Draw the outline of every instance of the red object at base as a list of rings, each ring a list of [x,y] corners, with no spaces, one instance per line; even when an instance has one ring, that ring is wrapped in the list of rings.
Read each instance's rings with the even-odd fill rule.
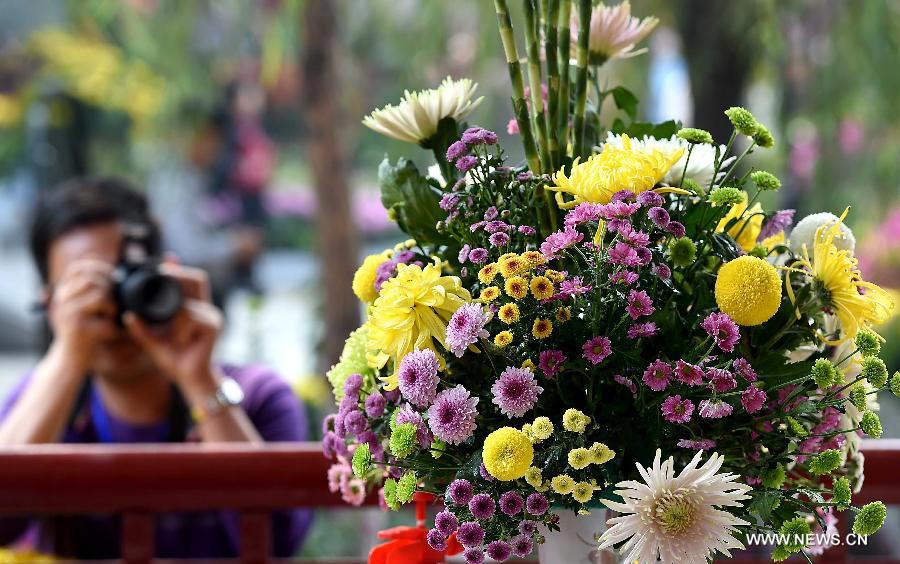
[[[443,551],[436,551],[429,546],[426,539],[428,530],[425,526],[426,509],[427,505],[435,500],[435,496],[418,491],[414,496],[416,515],[416,526],[400,526],[378,532],[378,537],[389,541],[373,548],[370,552],[368,564],[436,564],[443,563],[445,555],[453,555],[462,552],[462,547],[456,539],[455,533],[450,536],[447,541],[447,548]]]

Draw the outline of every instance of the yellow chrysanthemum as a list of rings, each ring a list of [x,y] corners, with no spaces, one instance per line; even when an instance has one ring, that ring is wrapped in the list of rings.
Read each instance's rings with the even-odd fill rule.
[[[553,283],[545,276],[537,276],[531,279],[530,285],[531,293],[535,298],[539,300],[551,298],[555,293],[555,289]]]
[[[563,495],[571,493],[575,486],[575,482],[569,475],[564,474],[553,477],[551,481],[551,487],[555,493]]]
[[[515,254],[509,254],[498,259],[498,265],[501,273],[504,278],[508,278],[527,271],[530,265],[528,261]]]
[[[436,262],[423,268],[416,265],[398,265],[397,275],[383,284],[380,295],[375,301],[367,325],[369,365],[374,368],[383,368],[389,359],[393,360],[394,374],[383,379],[386,383],[385,389],[390,390],[397,388],[397,370],[401,360],[408,352],[429,348],[437,352],[434,340],[445,346],[446,325],[454,312],[460,307],[471,300],[470,294],[462,285],[459,277],[441,276],[440,265]]]
[[[580,434],[584,432],[591,419],[581,411],[573,408],[569,408],[564,412],[563,421],[563,426],[565,430]]]
[[[616,457],[616,453],[603,443],[595,442],[588,450],[590,451],[592,458],[592,462],[595,464],[602,465]]]
[[[489,263],[480,269],[478,273],[478,277],[479,281],[483,284],[490,284],[495,278],[499,272],[499,269],[496,263]]]
[[[567,306],[566,307],[562,307],[556,310],[555,315],[556,320],[560,323],[564,323],[570,320],[572,316],[571,308]]]
[[[391,251],[384,251],[384,252],[367,256],[354,275],[352,283],[352,289],[354,293],[362,302],[369,303],[373,302],[379,295],[374,287],[376,279],[378,267],[391,257]]]
[[[730,316],[735,323],[744,326],[753,326],[761,324],[770,319],[777,311],[781,302],[781,281],[777,271],[769,262],[746,254],[723,265],[719,270],[715,286],[715,295],[717,304],[720,310]]]
[[[633,148],[630,138],[624,134],[621,139],[621,147],[606,143],[600,153],[592,156],[582,163],[577,158],[572,165],[570,176],[565,175],[565,166],[551,177],[556,186],[546,186],[548,190],[557,192],[556,200],[561,208],[568,209],[585,202],[605,204],[609,203],[614,193],[621,190],[629,190],[636,194],[652,189],[681,157],[684,151],[683,147],[673,152],[665,152],[657,148],[651,149]],[[562,193],[570,194],[574,199],[566,202],[563,198]]]
[[[541,440],[545,440],[549,438],[553,432],[554,426],[550,419],[541,415],[535,419],[532,424],[532,429],[535,435]]]
[[[590,451],[585,448],[576,448],[571,450],[570,450],[567,456],[568,464],[574,469],[579,470],[584,468],[591,464],[593,458]]]
[[[483,288],[479,296],[479,300],[484,303],[489,303],[494,301],[500,294],[500,289],[494,285]]]
[[[537,266],[542,265],[546,263],[546,258],[541,252],[534,250],[530,251],[527,251],[521,255],[531,266]]]
[[[483,461],[485,468],[490,475],[501,481],[515,480],[524,476],[534,459],[534,448],[523,432],[511,427],[502,427],[489,434],[485,440],[483,448]]]
[[[549,319],[543,318],[539,318],[534,321],[532,329],[532,335],[538,339],[544,339],[550,336],[553,330],[553,324]]]
[[[543,481],[542,472],[540,468],[535,467],[531,466],[533,467],[529,467],[525,474],[524,478],[526,482],[530,485],[535,488],[541,487],[543,485]]]
[[[774,235],[766,238],[760,242],[760,246],[765,247],[768,251],[779,245],[785,244],[786,240],[784,231],[780,231]]]
[[[830,344],[836,344],[855,337],[861,329],[886,322],[891,316],[895,305],[891,294],[874,283],[863,281],[858,268],[858,260],[847,251],[839,249],[834,242],[835,238],[840,236],[842,223],[848,212],[848,207],[837,222],[820,227],[816,234],[813,257],[809,259],[808,252],[804,246],[804,259],[795,263],[806,267],[811,275],[821,286],[826,304],[839,319],[841,327],[841,338]]]
[[[716,228],[716,232],[725,232],[727,226],[732,220],[736,220],[726,231],[745,252],[749,252],[756,246],[758,237],[761,231],[764,217],[761,205],[757,202],[753,207],[748,209],[748,195],[742,191],[743,201],[732,206],[726,215],[721,219]]]
[[[512,276],[505,281],[504,287],[506,294],[515,299],[522,299],[528,294],[528,283],[522,276]]]
[[[513,303],[509,303],[504,305],[499,309],[498,314],[499,319],[504,323],[511,324],[518,322],[520,318],[520,311],[517,305]]]
[[[574,487],[572,493],[572,497],[577,501],[581,503],[587,503],[593,497],[594,486],[587,482],[578,482]]]
[[[552,269],[546,269],[545,274],[552,282],[559,283],[565,279],[565,275],[561,272]]]
[[[509,331],[500,331],[494,338],[494,344],[501,348],[508,346],[513,340],[513,334]]]

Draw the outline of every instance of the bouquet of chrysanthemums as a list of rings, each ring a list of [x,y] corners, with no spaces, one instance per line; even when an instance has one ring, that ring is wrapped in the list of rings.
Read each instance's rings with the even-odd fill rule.
[[[636,121],[635,97],[622,87],[601,88],[596,74],[605,61],[634,54],[634,44],[651,31],[657,20],[631,18],[628,4],[592,8],[590,0],[524,2],[529,86],[527,93],[505,0],[495,0],[500,30],[512,80],[515,120],[509,126],[524,142],[526,164],[509,163],[493,131],[461,123],[480,104],[471,81],[448,79],[435,90],[406,93],[400,104],[375,111],[363,122],[372,129],[432,150],[438,165],[425,174],[408,160],[384,161],[379,171],[383,202],[410,240],[364,260],[351,285],[368,312],[365,324],[350,335],[343,356],[328,374],[339,409],[325,421],[324,451],[337,461],[329,473],[330,486],[356,504],[375,488],[386,506],[395,510],[420,490],[442,497],[444,505],[426,539],[438,551],[455,535],[470,563],[527,555],[559,526],[558,512],[608,508],[615,512],[597,545],[616,548],[627,561],[701,562],[743,546],[749,533],[781,532],[773,558],[822,552],[823,546],[806,546],[809,532],[834,532],[837,511],[854,511],[853,531],[864,536],[877,531],[885,518],[884,504],[850,505],[863,477],[860,437],[882,435],[875,397],[884,388],[900,395],[900,373],[891,378],[879,354],[882,339],[869,327],[887,321],[894,307],[889,293],[864,279],[854,256],[854,238],[841,217],[821,212],[793,224],[793,210],[766,211],[758,201],[760,194],[781,187],[776,175],[752,168],[745,157],[774,143],[773,136],[748,110],[737,107],[725,111],[734,133],[720,146],[704,130]],[[613,116],[599,115],[605,99]]]

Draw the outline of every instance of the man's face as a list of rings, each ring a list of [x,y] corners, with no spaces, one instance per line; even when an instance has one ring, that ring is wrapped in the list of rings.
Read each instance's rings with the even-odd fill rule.
[[[48,256],[48,290],[52,292],[65,272],[79,261],[90,259],[105,262],[113,266],[119,262],[122,234],[121,225],[115,221],[76,228],[56,239],[50,246]],[[92,368],[94,373],[117,379],[125,379],[138,375],[153,364],[150,359],[132,339],[125,329],[118,325],[114,315],[103,316],[102,322],[109,324],[110,331],[104,331],[108,336],[98,343],[93,357]],[[109,302],[114,305],[114,298],[110,293]]]

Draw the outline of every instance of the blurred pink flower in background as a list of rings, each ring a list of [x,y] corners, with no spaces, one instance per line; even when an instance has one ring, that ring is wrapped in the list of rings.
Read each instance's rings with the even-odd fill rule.
[[[854,118],[845,118],[840,121],[838,137],[841,149],[846,154],[856,154],[864,148],[865,128],[859,121]]]
[[[812,179],[819,156],[819,140],[818,135],[815,129],[806,129],[797,133],[792,140],[789,158],[789,166],[792,174],[798,178],[806,180]]]
[[[864,240],[857,254],[860,264],[860,269],[865,273],[867,278],[881,285],[895,289],[900,288],[900,206],[888,213],[886,219],[871,232]]]

